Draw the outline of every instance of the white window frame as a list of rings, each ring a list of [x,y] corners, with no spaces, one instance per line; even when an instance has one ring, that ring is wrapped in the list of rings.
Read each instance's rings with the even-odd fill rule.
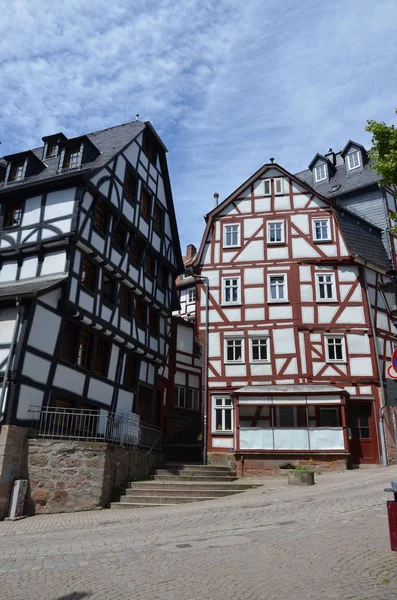
[[[229,224],[225,224],[224,227],[224,234],[223,247],[226,248],[233,248],[240,247],[241,245],[241,228],[239,223],[231,223]],[[228,228],[235,228],[233,227],[237,227],[237,232],[234,232],[230,233],[231,237],[235,233],[236,233],[237,237],[237,243],[235,244],[227,244],[227,232]]]
[[[194,287],[192,288],[188,288],[186,291],[186,303],[189,304],[195,303],[196,299],[196,288]],[[191,294],[193,294],[193,298],[191,298]]]
[[[283,178],[274,178],[274,194],[277,195],[283,195],[284,193],[284,182]],[[280,189],[278,192],[277,189],[278,183],[280,185]]]
[[[335,273],[329,272],[324,271],[324,272],[315,272],[316,288],[316,302],[337,302],[336,291],[336,286]],[[326,276],[331,277],[332,297],[328,298],[321,298],[320,293],[320,278]],[[328,282],[323,282],[323,285],[328,285]]]
[[[273,273],[268,273],[267,278],[267,288],[268,296],[267,303],[284,303],[288,302],[288,280],[287,273],[275,273],[271,272]],[[284,277],[284,292],[285,298],[279,298],[273,299],[271,295],[271,278],[276,278]]]
[[[346,354],[346,343],[344,335],[336,334],[326,334],[324,337],[325,349],[326,363],[347,363]],[[341,339],[342,357],[341,359],[336,359],[330,358],[329,353],[329,345],[328,340],[332,338],[337,338]]]
[[[232,434],[234,430],[234,425],[233,404],[232,399],[228,396],[222,396],[218,395],[212,397],[212,433],[225,433]],[[216,412],[221,410],[222,414],[222,429],[216,429]],[[225,411],[230,411],[231,415],[231,429],[225,429]],[[222,404],[217,406],[215,402],[221,400]],[[228,402],[226,405],[226,401]]]
[[[323,182],[321,181],[326,181],[328,178],[328,171],[326,163],[322,162],[317,164],[314,168],[314,178],[316,183]],[[320,169],[324,169],[324,175],[323,177],[320,173]]]
[[[270,178],[268,179],[264,179],[264,196],[271,196],[271,180]],[[265,189],[268,188],[267,190]]]
[[[231,336],[229,337],[225,337],[224,342],[224,364],[245,364],[245,347],[244,338],[241,336]],[[228,342],[240,342],[241,352],[241,358],[237,360],[232,360],[228,359]]]
[[[312,227],[313,241],[317,243],[320,243],[332,241],[331,223],[331,219],[327,217],[323,218],[318,218],[312,219]],[[316,227],[316,223],[322,222],[323,221],[327,221],[328,237],[326,238],[321,238],[323,237],[317,238],[316,235],[317,230]]]
[[[186,386],[175,384],[174,393],[174,406],[178,408],[186,408]],[[182,399],[182,398],[183,396],[183,405],[181,401]]]
[[[257,335],[259,336],[254,336],[249,338],[250,342],[250,362],[256,364],[270,364],[270,337],[265,335],[261,336]],[[260,342],[262,342],[265,341],[266,350],[267,358],[265,359],[255,359],[253,356],[253,342],[259,342],[259,347],[261,346]]]
[[[277,245],[285,244],[286,242],[285,227],[285,220],[269,220],[266,225],[267,229],[267,244],[270,245]],[[270,225],[280,225],[281,223],[281,238],[283,238],[279,241],[271,241],[270,238]]]
[[[361,167],[361,158],[360,154],[361,154],[359,150],[351,150],[346,156],[346,162],[347,170],[350,171],[358,168]],[[352,166],[349,158],[353,156],[357,156],[358,164]]]
[[[241,304],[241,276],[232,276],[228,277],[222,277],[222,305],[230,306],[231,305],[237,305]],[[237,300],[234,300],[226,301],[226,281],[230,281],[233,280],[237,280],[238,284],[237,285]]]

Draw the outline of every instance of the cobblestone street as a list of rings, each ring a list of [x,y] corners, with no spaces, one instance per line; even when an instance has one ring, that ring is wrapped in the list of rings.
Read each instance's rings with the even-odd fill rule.
[[[385,501],[392,498],[383,491],[397,475],[397,466],[318,475],[316,485],[308,488],[288,487],[286,479],[267,479],[265,485],[236,496],[194,504],[170,507],[39,516],[14,522],[0,522],[0,600],[82,600],[86,598],[109,600],[250,600],[391,599],[396,597],[397,581],[397,553],[390,552]]]

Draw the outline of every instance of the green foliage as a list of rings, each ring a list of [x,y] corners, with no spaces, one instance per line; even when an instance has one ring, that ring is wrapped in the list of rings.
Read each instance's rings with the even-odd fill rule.
[[[309,467],[301,465],[299,465],[295,467],[295,470],[298,471],[310,471],[311,469]]]

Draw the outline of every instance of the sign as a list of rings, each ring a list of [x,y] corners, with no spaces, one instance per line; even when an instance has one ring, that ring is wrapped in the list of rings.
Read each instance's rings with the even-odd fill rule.
[[[391,360],[391,365],[388,367],[387,372],[388,377],[391,379],[397,380],[397,348],[396,348],[393,353]]]
[[[9,515],[10,519],[15,519],[22,516],[27,489],[28,484],[28,480],[15,480],[13,486],[11,500],[11,505]]]

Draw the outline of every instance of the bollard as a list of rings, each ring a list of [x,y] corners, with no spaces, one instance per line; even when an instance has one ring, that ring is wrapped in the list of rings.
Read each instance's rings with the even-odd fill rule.
[[[392,481],[391,483],[392,487],[384,490],[386,492],[390,492],[394,494],[394,501],[387,501],[388,518],[391,550],[397,552],[397,481]]]

